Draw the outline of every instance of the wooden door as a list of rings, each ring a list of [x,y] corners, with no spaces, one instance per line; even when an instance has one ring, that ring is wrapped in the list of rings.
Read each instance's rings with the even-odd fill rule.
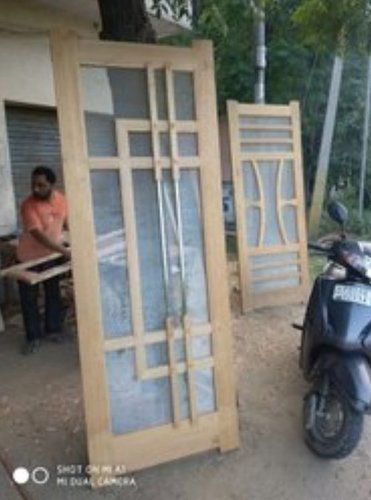
[[[226,450],[238,447],[238,437],[231,343],[231,331],[222,218],[219,155],[212,49],[209,42],[197,42],[190,49],[125,43],[79,40],[71,33],[58,32],[52,35],[52,50],[66,189],[68,199],[82,375],[90,463],[122,465],[131,471],[212,448]]]
[[[240,104],[234,101],[228,101],[228,114],[235,198],[239,260],[243,312],[253,308],[299,302],[305,299],[308,291],[308,267],[302,171],[301,136],[299,108],[298,103],[292,102],[289,106]]]

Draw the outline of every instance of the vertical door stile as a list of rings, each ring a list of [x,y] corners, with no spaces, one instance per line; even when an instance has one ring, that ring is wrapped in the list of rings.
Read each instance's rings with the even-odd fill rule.
[[[250,274],[248,262],[247,230],[246,225],[247,212],[248,208],[245,199],[243,184],[242,171],[243,167],[240,152],[240,141],[239,143],[240,132],[238,124],[238,102],[230,100],[227,103],[228,112],[229,134],[234,191],[234,199],[236,215],[237,236],[238,256],[238,262],[240,274],[240,285],[242,298],[243,312],[247,312],[247,306],[250,302],[250,288],[248,284],[250,281]]]
[[[163,200],[163,183],[162,168],[159,144],[159,134],[154,67],[152,65],[147,65],[147,78],[151,131],[152,150],[154,161],[155,176],[159,209],[159,213],[162,255],[166,305],[167,315],[165,323],[169,365],[173,421],[175,426],[179,425],[180,417],[178,373],[174,349],[175,334],[173,320],[170,315],[169,277],[169,273],[167,259],[167,245],[164,219]]]
[[[105,463],[110,457],[105,444],[105,439],[109,431],[109,405],[106,388],[102,324],[96,242],[94,228],[91,188],[87,158],[87,149],[81,112],[81,94],[78,55],[78,43],[77,36],[68,32],[57,30],[52,33],[51,44],[55,90],[58,107],[58,122],[62,140],[61,145],[63,161],[63,170],[69,210],[69,223],[71,242],[73,275],[78,329],[79,352],[82,369],[81,373],[84,396],[84,407],[88,441],[89,456],[98,457]],[[81,224],[82,220],[90,223]]]
[[[182,323],[185,340],[185,351],[187,371],[187,380],[189,404],[191,421],[195,422],[197,418],[196,407],[195,389],[191,347],[191,323],[188,314],[186,288],[185,257],[184,253],[183,230],[181,208],[181,199],[179,189],[180,176],[178,152],[177,139],[177,131],[175,111],[175,97],[173,81],[173,71],[171,65],[167,65],[166,70],[166,89],[170,139],[170,159],[175,195],[176,214],[179,252],[181,269],[182,303]]]
[[[290,105],[292,116],[292,128],[294,152],[294,170],[293,174],[295,178],[294,182],[295,188],[295,197],[297,200],[297,216],[298,232],[300,243],[301,278],[304,295],[308,289],[309,290],[310,283],[309,276],[309,271],[307,245],[307,234],[305,210],[304,208],[305,203],[304,189],[302,171],[303,173],[302,160],[302,151],[300,131],[301,131],[300,110],[298,102],[292,101]]]
[[[131,302],[133,333],[135,340],[135,355],[137,376],[140,380],[144,378],[146,368],[144,338],[144,327],[142,301],[140,278],[140,271],[138,259],[138,250],[135,219],[132,175],[129,156],[129,143],[128,132],[120,121],[116,119],[116,134],[120,168],[120,184],[125,232],[125,239],[127,251],[129,283],[129,290]]]

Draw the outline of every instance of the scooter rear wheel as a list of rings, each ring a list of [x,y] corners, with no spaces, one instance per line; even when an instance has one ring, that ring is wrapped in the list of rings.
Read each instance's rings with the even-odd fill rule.
[[[355,411],[348,402],[339,392],[333,384],[330,384],[329,389],[326,396],[321,396],[322,402],[320,405],[320,398],[317,392],[312,391],[304,398],[303,411],[304,433],[304,438],[307,445],[314,453],[321,457],[326,458],[338,459],[346,457],[354,450],[358,443],[363,429],[363,414]]]

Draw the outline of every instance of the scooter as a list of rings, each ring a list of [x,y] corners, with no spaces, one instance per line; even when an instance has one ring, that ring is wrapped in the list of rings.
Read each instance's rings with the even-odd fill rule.
[[[315,454],[325,458],[339,459],[347,456],[356,448],[362,433],[364,414],[371,413],[371,244],[347,240],[344,229],[348,214],[347,209],[338,202],[331,202],[328,208],[328,212],[331,218],[341,225],[342,230],[338,240],[333,242],[330,246],[310,244],[309,247],[328,256],[328,262],[323,273],[316,278],[307,307],[303,326],[293,325],[302,331],[299,364],[305,379],[311,383],[311,388],[304,398],[303,407],[303,416],[304,438],[307,445]]]

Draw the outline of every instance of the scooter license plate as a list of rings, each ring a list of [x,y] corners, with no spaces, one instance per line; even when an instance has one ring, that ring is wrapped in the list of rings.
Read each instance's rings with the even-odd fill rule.
[[[337,301],[354,303],[362,305],[371,307],[371,291],[365,287],[357,286],[350,286],[337,284],[334,288],[333,293],[333,300]]]

